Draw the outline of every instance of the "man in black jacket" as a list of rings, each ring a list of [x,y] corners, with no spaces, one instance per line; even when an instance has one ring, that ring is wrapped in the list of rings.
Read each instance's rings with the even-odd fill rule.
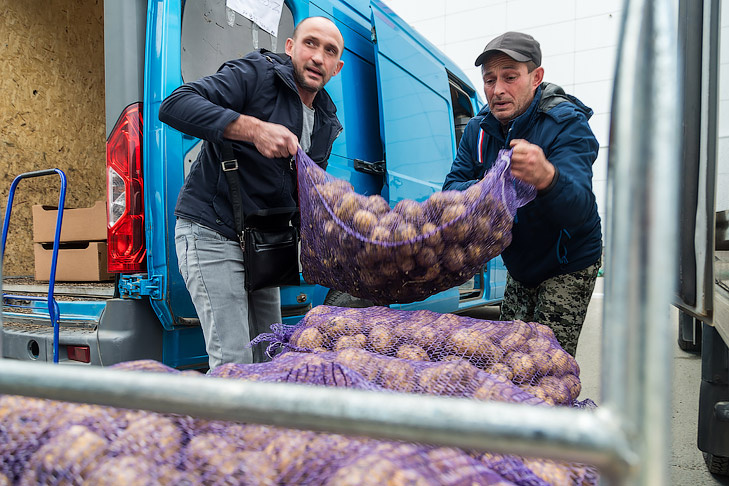
[[[343,128],[336,117],[336,108],[323,86],[342,69],[343,38],[334,23],[324,17],[311,17],[301,21],[286,42],[284,55],[261,50],[225,64],[215,74],[177,88],[160,106],[159,119],[180,131],[204,140],[203,147],[181,190],[175,210],[177,218],[175,241],[180,270],[198,314],[204,334],[210,369],[225,363],[247,363],[264,360],[259,347],[255,353],[248,347],[251,337],[269,330],[272,323],[281,322],[279,288],[271,288],[248,293],[244,291],[245,276],[242,251],[239,245],[228,184],[220,165],[223,142],[230,142],[238,164],[237,176],[241,193],[245,193],[243,212],[296,206],[296,174],[290,160],[299,145],[320,166],[325,167],[334,141]]]

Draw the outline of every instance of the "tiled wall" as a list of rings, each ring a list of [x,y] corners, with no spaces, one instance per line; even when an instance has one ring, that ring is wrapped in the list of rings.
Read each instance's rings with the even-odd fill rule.
[[[534,36],[541,43],[546,80],[560,85],[567,91],[579,98],[595,112],[590,124],[600,144],[600,152],[594,167],[593,186],[604,228],[606,219],[606,186],[610,108],[617,47],[623,4],[623,0],[590,1],[586,0],[471,0],[452,1],[438,0],[384,0],[392,9],[456,62],[461,67],[478,90],[482,89],[479,69],[474,66],[474,60],[490,39],[508,30],[524,31]],[[729,7],[722,10],[719,130],[719,172],[716,210],[729,209]]]

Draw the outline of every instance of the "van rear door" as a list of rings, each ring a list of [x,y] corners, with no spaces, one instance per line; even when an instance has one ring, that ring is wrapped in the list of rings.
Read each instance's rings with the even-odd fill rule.
[[[449,75],[439,51],[410,27],[380,1],[375,0],[371,2],[380,107],[380,130],[384,146],[387,175],[386,182],[389,186],[389,201],[392,207],[401,199],[425,200],[432,192],[440,191],[445,177],[455,156],[455,129]]]

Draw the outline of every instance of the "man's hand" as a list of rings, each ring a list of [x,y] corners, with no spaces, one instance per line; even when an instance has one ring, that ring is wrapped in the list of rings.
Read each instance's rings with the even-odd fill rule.
[[[291,156],[297,153],[298,143],[298,138],[285,126],[273,123],[262,121],[254,117],[244,115],[240,115],[237,119],[229,124],[224,131],[224,137],[234,140],[240,140],[253,143],[258,151],[265,157],[270,158],[277,158]]]
[[[541,147],[522,139],[515,139],[510,142],[510,145],[513,150],[511,161],[511,171],[514,176],[519,179],[534,186],[538,190],[546,189],[551,183],[555,176],[556,169],[546,158]]]

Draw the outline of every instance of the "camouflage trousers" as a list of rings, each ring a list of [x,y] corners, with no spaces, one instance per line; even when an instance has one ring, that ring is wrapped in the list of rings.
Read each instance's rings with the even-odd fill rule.
[[[521,284],[508,275],[504,298],[501,308],[500,320],[520,320],[528,322],[536,322],[549,326],[562,347],[573,356],[576,352],[578,340],[602,261],[598,262],[582,270],[548,279],[536,287],[530,288]]]

